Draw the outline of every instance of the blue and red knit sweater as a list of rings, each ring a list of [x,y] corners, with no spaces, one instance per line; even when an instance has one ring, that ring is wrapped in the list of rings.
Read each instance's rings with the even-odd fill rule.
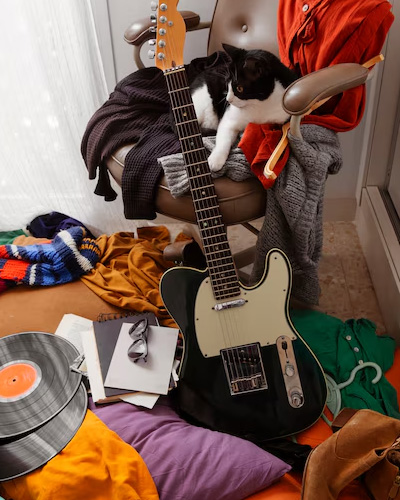
[[[91,270],[100,258],[101,252],[95,240],[87,237],[85,229],[77,226],[61,231],[48,243],[20,246],[9,244],[0,246],[0,292],[8,286],[17,283],[23,283],[29,285],[37,285],[48,286],[70,282]]]

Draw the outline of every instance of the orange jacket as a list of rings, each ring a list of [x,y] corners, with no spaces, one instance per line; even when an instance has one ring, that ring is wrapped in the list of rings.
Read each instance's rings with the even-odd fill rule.
[[[280,0],[278,11],[278,38],[281,61],[302,76],[325,67],[344,62],[356,62],[362,64],[380,53],[388,31],[394,19],[389,1],[384,0]],[[366,91],[363,85],[332,98],[312,114],[303,119],[304,123],[313,123],[340,132],[348,131],[358,125],[364,112]],[[267,189],[272,183],[263,176],[263,168],[280,139],[281,135],[279,128],[267,124],[263,125],[249,124],[239,145],[243,150],[255,173]],[[288,147],[274,170],[278,175],[288,158]]]

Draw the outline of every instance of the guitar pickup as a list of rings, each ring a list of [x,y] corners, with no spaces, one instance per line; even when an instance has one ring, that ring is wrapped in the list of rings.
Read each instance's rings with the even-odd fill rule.
[[[231,395],[243,394],[266,389],[268,388],[261,356],[260,347],[258,343],[254,344],[249,344],[220,350],[229,387]]]

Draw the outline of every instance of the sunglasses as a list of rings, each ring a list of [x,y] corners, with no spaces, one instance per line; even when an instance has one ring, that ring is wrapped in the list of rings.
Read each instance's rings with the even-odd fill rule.
[[[132,324],[132,325],[128,332],[133,341],[132,345],[128,349],[127,354],[132,362],[136,362],[140,359],[143,359],[146,363],[147,361],[148,350],[147,346],[148,324],[147,318],[143,318]]]

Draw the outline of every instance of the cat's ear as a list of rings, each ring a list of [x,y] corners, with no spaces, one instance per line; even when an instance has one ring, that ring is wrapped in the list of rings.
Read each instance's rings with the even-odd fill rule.
[[[225,52],[229,55],[232,60],[235,60],[238,54],[240,53],[241,49],[240,49],[228,44],[222,43],[222,46]]]

